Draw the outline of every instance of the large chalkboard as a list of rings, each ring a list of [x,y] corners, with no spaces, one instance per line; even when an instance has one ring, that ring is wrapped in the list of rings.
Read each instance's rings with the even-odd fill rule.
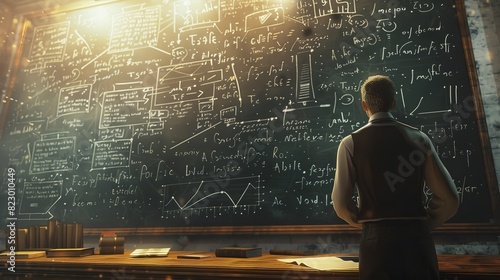
[[[346,224],[333,213],[330,196],[336,165],[335,158],[339,140],[365,124],[367,119],[360,105],[360,85],[370,74],[389,75],[397,86],[397,108],[393,113],[398,119],[419,128],[431,137],[440,156],[452,175],[460,193],[461,207],[451,223],[480,224],[495,223],[496,183],[492,166],[485,164],[491,155],[485,145],[482,110],[466,45],[468,39],[459,23],[459,13],[455,1],[315,0],[273,1],[249,0],[158,1],[146,0],[117,2],[32,16],[25,21],[18,64],[2,138],[2,169],[5,176],[9,167],[15,169],[17,184],[18,219],[27,223],[50,219],[81,222],[87,228],[134,228],[151,227],[170,228],[238,226],[304,226]]]

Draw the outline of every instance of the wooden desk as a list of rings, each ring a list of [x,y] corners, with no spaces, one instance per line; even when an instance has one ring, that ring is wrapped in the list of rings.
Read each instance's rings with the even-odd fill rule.
[[[0,275],[0,279],[111,279],[122,280],[145,279],[170,279],[175,280],[200,279],[204,280],[243,279],[257,279],[261,280],[270,279],[357,279],[358,271],[319,271],[306,267],[283,263],[275,259],[282,258],[293,258],[293,256],[283,256],[266,254],[261,257],[251,258],[218,258],[211,254],[212,258],[202,259],[177,259],[177,255],[196,252],[170,252],[169,257],[159,258],[128,258],[129,251],[123,255],[97,255],[74,258],[41,258],[16,260],[16,273],[9,272],[5,261]],[[485,279],[500,279],[500,256],[458,255],[438,255],[442,280]]]

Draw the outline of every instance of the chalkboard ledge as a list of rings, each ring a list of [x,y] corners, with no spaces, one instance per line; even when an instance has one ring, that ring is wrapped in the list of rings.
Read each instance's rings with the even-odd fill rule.
[[[321,234],[359,234],[362,230],[346,225],[306,225],[304,226],[290,225],[284,226],[240,226],[198,227],[160,227],[138,228],[84,228],[84,235],[99,235],[103,232],[108,231],[112,231],[121,235],[152,235],[175,234],[206,235],[261,235],[298,235]],[[432,232],[440,235],[444,233],[449,234],[500,234],[500,224],[478,223],[474,224],[468,223],[452,223],[441,226]]]

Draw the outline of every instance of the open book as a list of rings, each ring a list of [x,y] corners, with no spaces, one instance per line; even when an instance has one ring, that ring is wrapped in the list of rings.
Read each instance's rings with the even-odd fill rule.
[[[278,259],[278,261],[294,264],[307,266],[308,267],[319,270],[358,270],[359,268],[358,262],[355,262],[351,260],[344,260],[339,257],[326,256],[328,257],[314,257],[298,258],[282,259]]]
[[[148,249],[135,249],[130,255],[130,257],[163,257],[168,256],[168,254],[170,250],[170,248],[150,248]]]

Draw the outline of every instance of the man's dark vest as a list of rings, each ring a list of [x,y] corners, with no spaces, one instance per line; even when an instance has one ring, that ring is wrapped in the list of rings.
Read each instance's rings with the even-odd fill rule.
[[[356,180],[360,198],[360,209],[358,220],[396,218],[419,218],[426,217],[426,213],[423,207],[424,168],[425,154],[418,146],[407,139],[403,133],[403,129],[416,129],[391,119],[379,119],[372,122],[352,134],[354,146],[353,162],[357,175]]]

